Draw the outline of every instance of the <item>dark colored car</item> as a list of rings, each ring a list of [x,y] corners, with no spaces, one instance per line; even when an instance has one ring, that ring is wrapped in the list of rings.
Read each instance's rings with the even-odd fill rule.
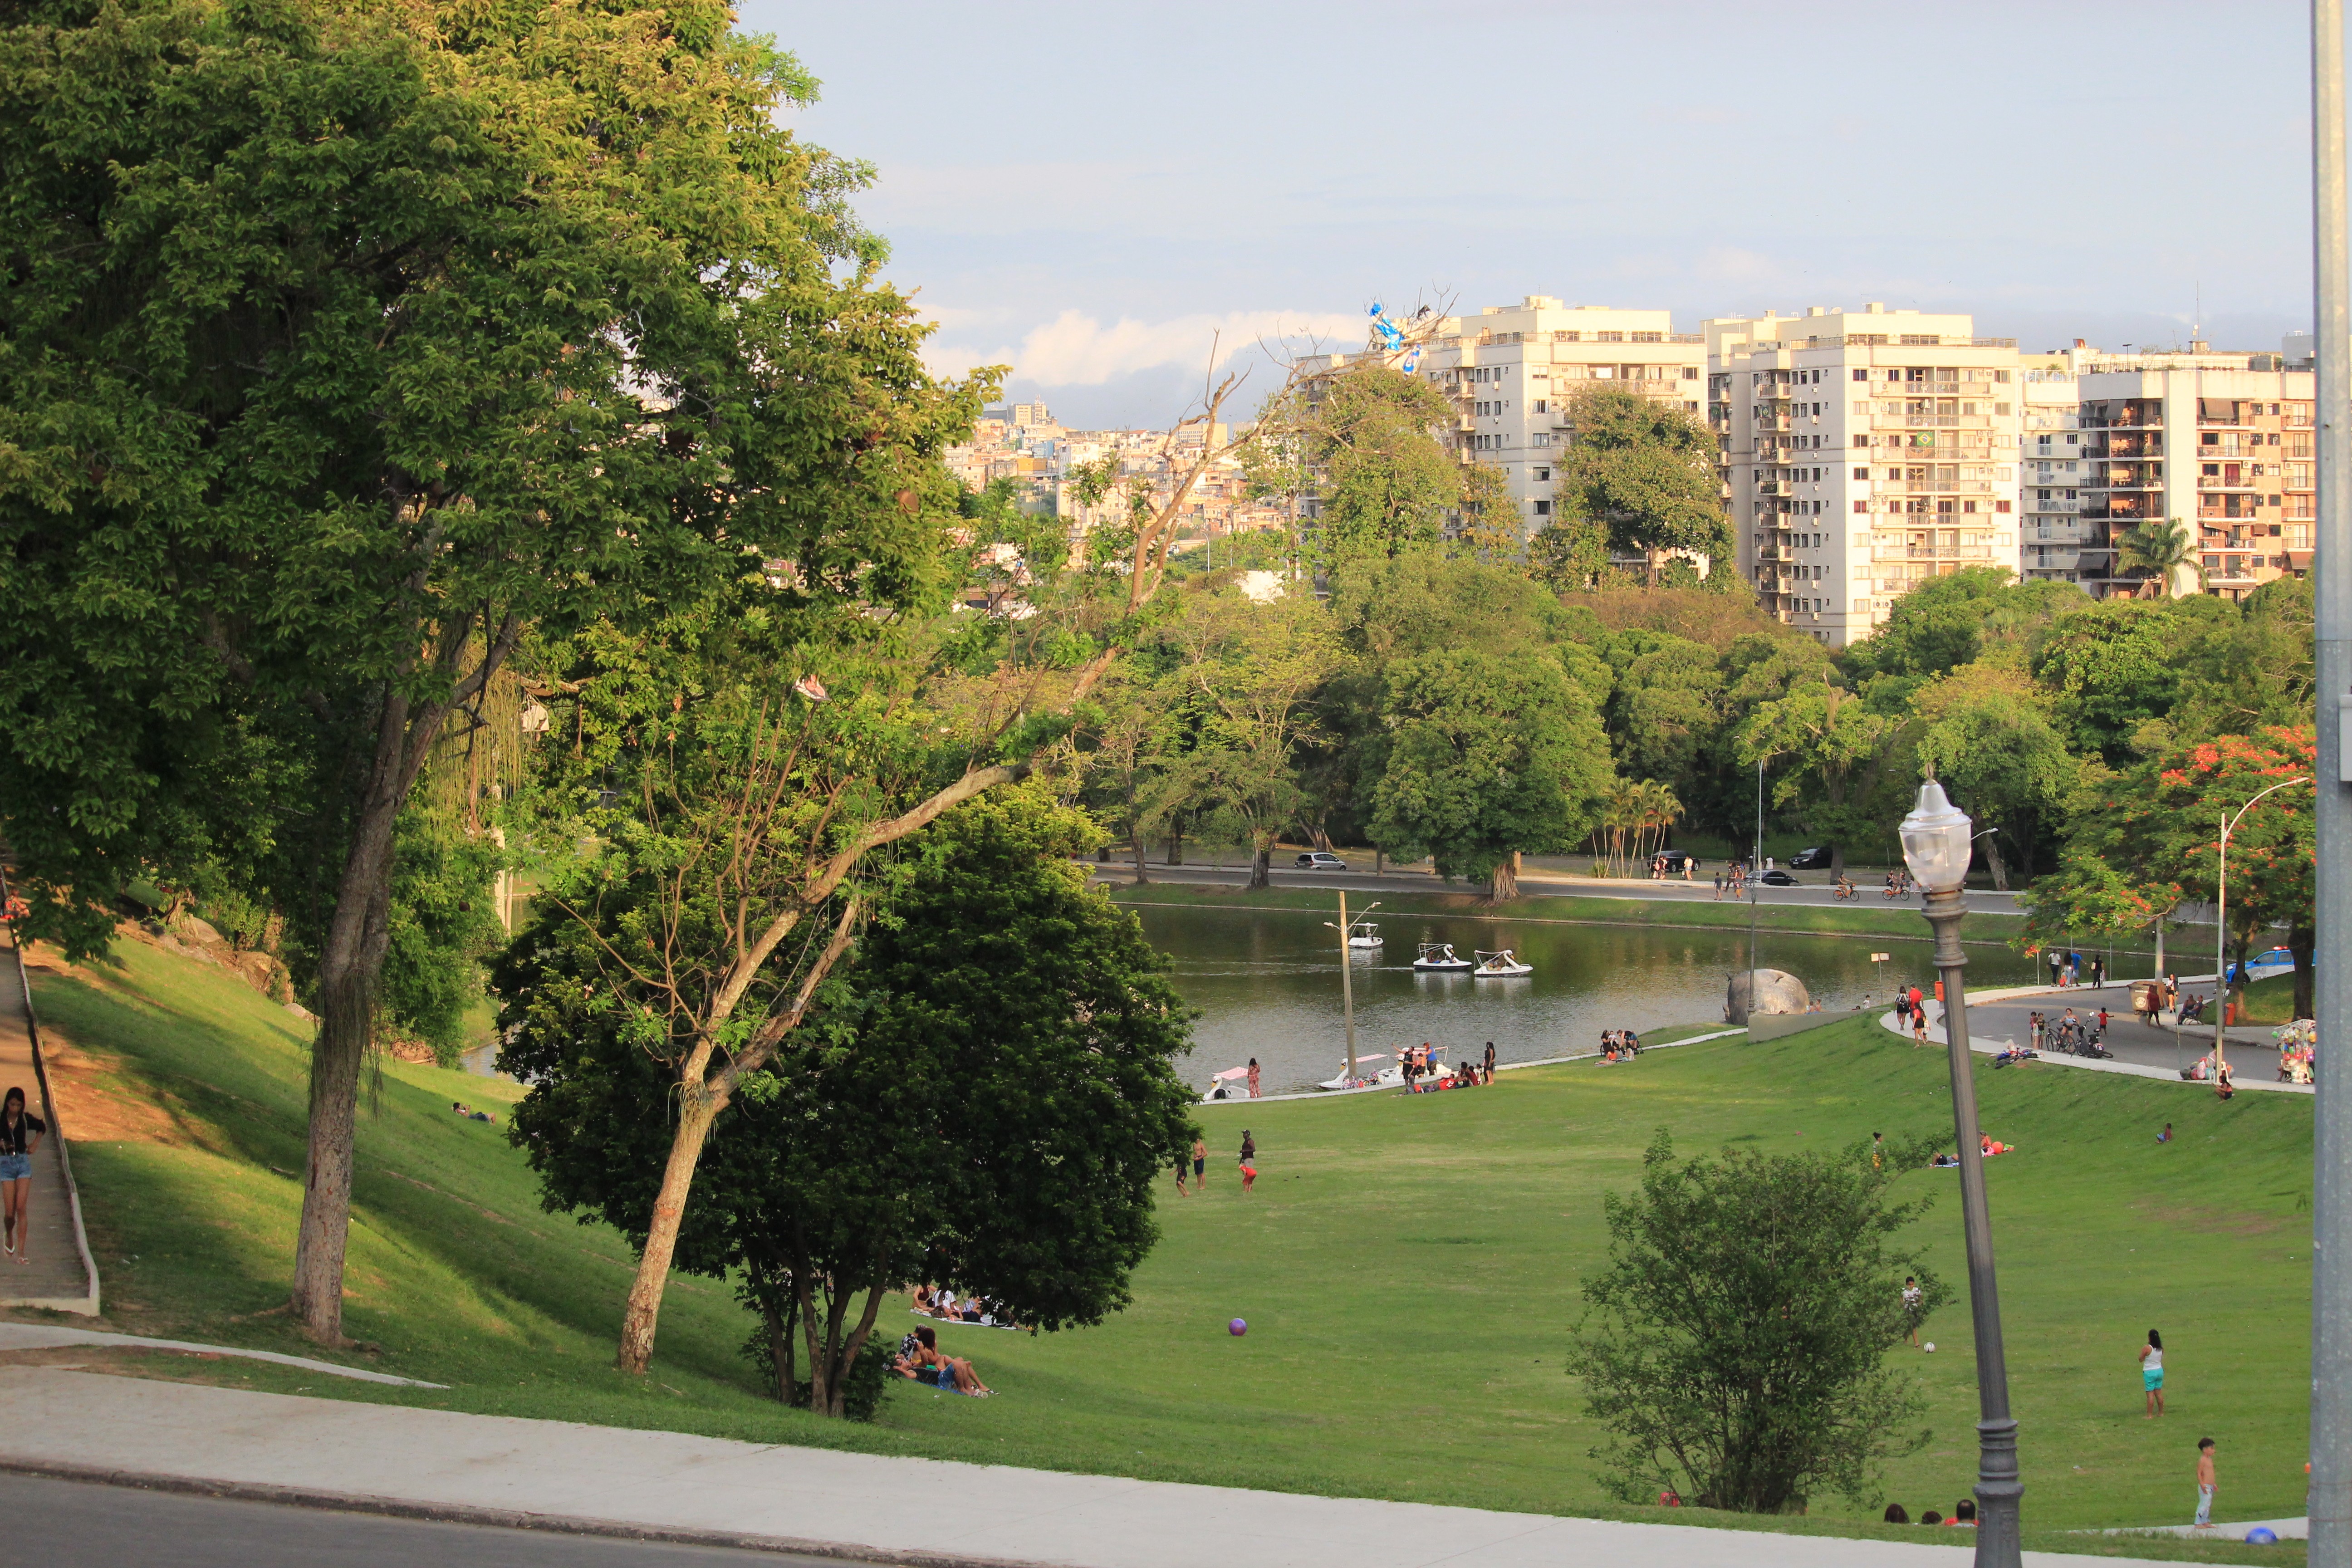
[[[1827,869],[1832,865],[1833,847],[1823,846],[1805,848],[1789,858],[1788,866],[1795,869]]]
[[[1295,862],[1295,868],[1324,870],[1348,870],[1348,865],[1336,855],[1322,850],[1298,854]]]
[[[1801,885],[1797,879],[1785,870],[1775,868],[1763,872],[1759,879],[1762,885],[1777,887],[1792,887]]]
[[[1670,873],[1679,873],[1686,864],[1696,865],[1696,858],[1684,851],[1674,849],[1661,851],[1658,858],[1663,861],[1664,869]]]

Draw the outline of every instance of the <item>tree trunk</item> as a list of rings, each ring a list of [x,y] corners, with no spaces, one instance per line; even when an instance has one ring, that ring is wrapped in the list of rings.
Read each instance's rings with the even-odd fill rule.
[[[1271,835],[1264,835],[1255,846],[1253,854],[1250,877],[1247,885],[1248,890],[1265,890],[1270,888],[1270,870],[1272,853]]]
[[[1833,843],[1831,847],[1832,858],[1831,868],[1832,877],[1833,881],[1843,877],[1844,870],[1844,862],[1842,844]]]
[[[1171,867],[1183,865],[1181,847],[1184,837],[1180,833],[1171,832],[1167,839],[1167,848],[1165,863]]]
[[[1517,897],[1518,889],[1517,876],[1520,864],[1520,853],[1514,850],[1505,858],[1497,863],[1490,876],[1488,902],[1498,904]]]
[[[1139,886],[1148,884],[1145,840],[1140,830],[1131,832],[1130,839],[1134,866],[1134,885]]]
[[[652,1213],[649,1232],[629,1294],[616,1361],[619,1370],[642,1375],[649,1364],[663,1293],[695,1168],[713,1121],[725,1104],[698,1081],[685,1081],[680,1086],[679,1122]],[[795,1268],[796,1289],[803,1270]]]
[[[1999,842],[2000,834],[1988,834],[1984,839],[1990,873],[1995,891],[2009,892],[2009,880],[2006,865],[2000,852]]]
[[[387,692],[370,769],[320,964],[320,1019],[312,1049],[304,1197],[295,1255],[289,1305],[309,1334],[326,1344],[342,1343],[341,1311],[354,1155],[359,1076],[373,1029],[380,977],[388,944],[388,913],[394,822],[406,790],[407,704]]]
[[[1316,849],[1327,852],[1332,851],[1334,847],[1326,828],[1319,823],[1310,823],[1307,826],[1307,834],[1310,843]]]
[[[1376,876],[1381,874],[1382,865],[1382,851],[1380,847],[1374,846],[1374,852],[1375,862],[1374,872]]]

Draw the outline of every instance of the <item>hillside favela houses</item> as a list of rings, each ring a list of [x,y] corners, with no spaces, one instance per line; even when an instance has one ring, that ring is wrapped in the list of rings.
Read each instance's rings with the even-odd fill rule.
[[[1716,435],[1722,500],[1739,552],[1733,563],[1773,616],[1833,647],[1868,636],[1900,595],[1923,579],[1983,564],[2075,585],[2093,597],[2154,594],[2157,584],[2117,564],[2118,538],[2141,521],[2178,520],[2192,531],[2195,553],[2168,589],[2240,597],[2270,580],[2308,572],[2313,538],[2313,376],[2308,338],[2290,337],[2279,351],[2216,351],[2207,343],[2110,352],[2083,342],[2039,353],[1976,331],[1972,316],[1864,306],[1707,319],[1679,332],[1667,310],[1570,304],[1533,295],[1435,322],[1413,370],[1453,399],[1457,414],[1444,438],[1457,459],[1497,469],[1529,535],[1551,521],[1557,460],[1575,437],[1567,403],[1579,387],[1599,384],[1635,390],[1704,420]],[[1074,551],[1103,519],[1079,504],[1067,476],[1072,467],[1116,455],[1121,477],[1163,500],[1209,440],[1222,446],[1226,428],[1077,430],[1063,426],[1042,402],[992,407],[950,463],[969,486],[1010,479],[1024,510],[1067,519]],[[1315,503],[1252,497],[1237,460],[1217,458],[1188,496],[1177,548],[1184,550],[1310,524]],[[1379,349],[1306,359],[1307,374],[1335,374]]]

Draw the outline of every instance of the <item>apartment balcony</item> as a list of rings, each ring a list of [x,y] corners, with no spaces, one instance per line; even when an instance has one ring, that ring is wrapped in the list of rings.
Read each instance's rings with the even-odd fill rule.
[[[1967,479],[1906,479],[1903,480],[1878,480],[1874,486],[1876,492],[1884,494],[1943,495],[1982,495],[1990,493],[1993,488],[1990,480]]]
[[[1755,487],[1758,494],[1771,496],[1790,494],[1792,487],[1783,481],[1776,479],[1762,479],[1758,481]]]
[[[2079,422],[2083,430],[2159,432],[2165,427],[2160,416],[2139,416],[2106,423],[2093,416],[2084,415]]]
[[[1769,415],[1759,413],[1753,417],[1752,426],[1755,430],[1771,432],[1785,432],[1792,430],[1794,422],[1791,416],[1785,415]]]
[[[2243,490],[2267,490],[2275,480],[2242,473],[2235,476],[2226,474],[2219,476],[2198,475],[2195,489],[2201,492],[2212,492]]]
[[[1927,545],[1880,543],[1873,546],[1869,559],[1874,562],[1933,561],[1954,560],[1985,560],[1991,558],[1992,547],[1985,544],[1959,545],[1946,544]]]

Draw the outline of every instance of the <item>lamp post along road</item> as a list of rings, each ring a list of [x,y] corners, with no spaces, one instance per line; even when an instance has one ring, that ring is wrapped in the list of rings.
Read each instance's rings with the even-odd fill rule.
[[[2216,924],[2217,928],[2217,993],[2214,1016],[2214,1058],[2217,1081],[2225,1062],[2225,1028],[2228,1016],[2230,990],[2227,950],[2226,904],[2227,889],[2227,847],[2234,828],[2254,804],[2277,790],[2314,781],[2305,775],[2268,787],[2249,799],[2235,814],[2221,822],[2218,844]]]
[[[1979,1513],[1974,1560],[1979,1568],[2021,1568],[2021,1482],[2017,1449],[2017,1425],[2010,1413],[2002,1334],[1969,1047],[1964,982],[1965,958],[1958,930],[1966,911],[1962,889],[1972,849],[1971,821],[1950,804],[1941,785],[1931,779],[1921,786],[1913,810],[1902,822],[1900,833],[1906,864],[1923,893],[1923,910],[1936,935],[1935,959],[1945,995],[1944,1017],[1959,1165],[1967,1260],[1980,1405],[1979,1479],[1974,1489]]]

